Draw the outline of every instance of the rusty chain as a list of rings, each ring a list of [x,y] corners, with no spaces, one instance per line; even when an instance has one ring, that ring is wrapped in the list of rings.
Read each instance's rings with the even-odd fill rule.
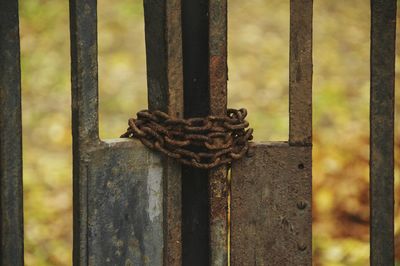
[[[248,127],[249,123],[244,119],[247,115],[247,109],[227,109],[227,116],[209,116],[202,118],[194,118],[184,119],[174,118],[163,112],[159,111],[152,112],[148,110],[143,110],[137,113],[137,119],[131,118],[128,122],[129,127],[126,132],[120,137],[124,138],[131,137],[139,139],[143,144],[149,148],[160,152],[179,161],[180,163],[197,168],[206,169],[210,169],[223,164],[229,164],[234,160],[242,158],[246,153],[250,154],[253,129]]]

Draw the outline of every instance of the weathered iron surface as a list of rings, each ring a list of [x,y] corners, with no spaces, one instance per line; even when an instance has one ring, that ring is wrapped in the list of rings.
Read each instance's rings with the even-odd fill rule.
[[[208,265],[227,265],[228,261],[228,190],[229,190],[227,177],[228,171],[227,166],[222,166],[209,170],[209,181],[210,215],[210,264]]]
[[[182,23],[183,55],[184,89],[184,118],[199,117],[203,117],[209,115],[209,91],[208,28],[208,0],[182,0]],[[182,166],[182,211],[183,265],[199,266],[208,265],[210,252],[209,245],[209,210],[208,187],[208,171],[201,169],[195,169],[188,166]]]
[[[183,116],[183,89],[182,44],[181,11],[181,0],[161,1],[144,0],[145,24],[146,50],[147,74],[149,110],[159,110],[178,118]]]
[[[100,141],[98,134],[97,27],[96,0],[77,1],[70,0],[71,20],[72,96],[74,169],[74,265],[181,265],[181,241],[180,224],[181,220],[180,167],[170,160],[152,152],[137,142],[129,140],[116,140]],[[180,1],[171,1],[164,3],[146,0],[145,5],[149,90],[149,107],[167,111],[172,116],[181,117],[183,108],[183,98],[180,44]]]
[[[396,0],[391,0],[385,1],[371,0],[371,76],[370,121],[370,204],[371,211],[370,234],[370,264],[375,266],[382,265],[394,265],[394,96],[395,74],[395,49],[396,27]]]
[[[198,0],[196,1],[183,1],[183,34],[185,117],[204,117],[210,115],[226,116],[227,110],[226,88],[227,76],[226,39],[227,5],[226,1],[216,1]],[[227,224],[227,168],[222,166],[208,172],[203,170],[195,169],[183,166],[183,235],[184,265],[227,265],[227,235],[228,231]]]
[[[210,115],[226,115],[227,111],[227,81],[228,77],[227,70],[227,0],[209,0],[209,75]]]
[[[22,148],[21,105],[20,64],[19,25],[18,8],[18,0],[2,0],[0,3],[0,245],[0,264],[5,266],[12,265],[19,266],[24,264],[23,255],[23,204],[22,181]]]
[[[97,80],[98,76],[97,55],[97,19],[96,0],[70,0],[70,23],[71,45],[71,67],[72,89],[72,123],[73,145],[73,256],[73,265],[88,265],[88,261],[87,216],[88,201],[87,190],[87,168],[84,162],[89,160],[87,150],[91,147],[100,143],[98,135],[98,99]]]
[[[148,93],[148,105],[150,110],[159,110],[168,113],[171,117],[178,118],[183,118],[183,78],[182,53],[181,0],[161,1],[144,0],[145,27],[147,73]],[[182,200],[181,191],[182,187],[181,172],[181,166],[169,158],[163,157],[164,180],[163,178],[164,190],[164,265],[181,265],[182,261],[182,238],[181,234],[182,208]]]
[[[291,0],[290,5],[290,51],[289,74],[289,142],[293,145],[311,144],[312,140],[312,26],[313,0]]]
[[[164,261],[163,265],[182,265],[182,194],[181,167],[178,163],[167,157],[162,157],[163,175],[163,208],[164,216],[163,220],[164,248]]]
[[[117,139],[112,141],[106,141],[88,153],[89,160],[85,162],[88,182],[88,237],[89,265],[163,265],[163,180],[162,158],[157,154],[151,152],[138,141]]]
[[[223,116],[227,114],[227,81],[228,77],[227,68],[227,0],[209,0],[209,72],[210,115],[214,115]],[[214,265],[219,266],[228,265],[228,181],[227,176],[228,170],[225,165],[209,171],[209,196],[210,212],[209,217],[210,221],[210,260],[209,265]]]
[[[287,142],[272,142],[263,144],[257,144],[254,148],[254,156],[250,158],[245,158],[234,163],[232,167],[231,204],[231,265],[269,265],[273,266],[280,265],[311,265],[312,249],[311,236],[312,232],[311,205],[311,147],[290,146]]]
[[[273,142],[266,144],[258,144],[254,147],[253,156],[234,163],[232,167],[231,200],[231,265],[312,265],[312,224],[311,199],[312,173],[311,169],[312,139],[312,0],[290,0],[290,35],[289,94],[289,142]]]

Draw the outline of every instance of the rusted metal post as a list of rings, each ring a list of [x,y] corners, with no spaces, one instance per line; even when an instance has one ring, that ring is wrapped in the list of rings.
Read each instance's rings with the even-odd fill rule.
[[[200,0],[196,1],[183,1],[183,38],[185,94],[185,117],[203,117],[209,115],[226,115],[227,101],[226,97],[227,67],[226,37],[227,33],[227,1]],[[227,265],[227,238],[228,232],[227,221],[228,195],[227,178],[227,167],[223,166],[207,171],[183,166],[183,259],[184,265]]]
[[[185,118],[196,117],[203,117],[209,115],[209,90],[208,31],[208,0],[182,0],[182,21],[183,55],[184,91],[184,114]],[[186,166],[182,166],[182,211],[183,265],[203,266],[209,264],[209,208],[208,185],[208,170],[197,169]]]
[[[98,76],[97,53],[97,2],[93,0],[77,1],[79,0],[70,0],[71,61],[72,97],[72,112],[73,156],[73,206],[74,210],[73,219],[73,265],[88,265],[87,228],[87,172],[87,167],[83,162],[88,159],[85,150],[90,146],[99,142],[98,129]]]
[[[371,82],[370,115],[370,208],[371,215],[370,230],[371,245],[370,243],[370,264],[374,266],[383,265],[394,265],[394,110],[395,58],[396,20],[396,0],[371,0]]]
[[[290,5],[290,30],[289,75],[289,141],[291,145],[310,145],[312,141],[312,26],[313,0],[291,0]]]
[[[22,165],[22,141],[21,108],[20,51],[19,29],[18,0],[2,0],[0,3],[0,245],[0,265],[6,266],[11,265],[22,266],[24,263],[23,254],[24,250],[23,245],[23,210]]]
[[[148,90],[148,104],[150,110],[160,110],[167,113],[173,117],[179,118],[183,118],[183,80],[182,51],[181,0],[175,0],[159,2],[155,1],[145,0],[144,5],[145,21],[147,76]],[[182,218],[181,213],[182,205],[181,188],[182,190],[181,173],[181,166],[172,159],[165,157],[163,160],[164,176],[163,180],[164,198],[163,202],[164,216],[164,265],[182,265],[182,241],[181,230]]]
[[[232,164],[231,213],[231,265],[312,265],[312,174],[312,83],[312,0],[290,0],[290,58],[289,119],[290,123],[289,142],[273,142],[255,143],[253,156],[249,158],[244,158]]]
[[[226,115],[227,109],[227,0],[209,0],[209,66],[210,114],[220,116]],[[228,181],[227,176],[228,170],[226,166],[221,166],[217,168],[210,170],[209,177],[210,227],[210,265],[220,266],[221,265],[227,265],[228,261],[228,189]]]

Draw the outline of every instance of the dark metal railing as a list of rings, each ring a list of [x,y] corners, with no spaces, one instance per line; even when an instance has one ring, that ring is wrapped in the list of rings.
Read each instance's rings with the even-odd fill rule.
[[[370,57],[371,63],[370,122],[370,212],[371,216],[370,223],[370,236],[371,240],[370,251],[370,255],[371,265],[394,265],[394,98],[395,70],[395,49],[396,27],[396,0],[371,0],[371,53]]]
[[[74,265],[98,265],[106,261],[110,264],[138,265],[227,265],[230,252],[232,265],[255,264],[259,262],[299,264],[312,265],[311,207],[312,97],[312,0],[290,0],[289,121],[289,142],[257,143],[253,156],[232,165],[231,229],[228,228],[228,169],[224,166],[208,171],[179,165],[170,159],[161,157],[145,149],[139,142],[130,140],[100,140],[98,130],[97,0],[70,0],[71,58],[73,134],[74,248]],[[227,0],[182,0],[160,1],[144,0],[149,109],[163,111],[178,118],[225,114],[227,106]],[[371,265],[394,265],[394,108],[396,9],[397,0],[371,0],[371,88],[370,111],[370,151]],[[23,230],[21,84],[18,5],[18,0],[0,0],[0,265],[23,265]],[[228,250],[229,229],[232,235],[231,250]]]
[[[23,265],[23,204],[22,181],[22,137],[21,114],[21,93],[20,48],[19,31],[18,0],[2,0],[0,3],[0,265]]]

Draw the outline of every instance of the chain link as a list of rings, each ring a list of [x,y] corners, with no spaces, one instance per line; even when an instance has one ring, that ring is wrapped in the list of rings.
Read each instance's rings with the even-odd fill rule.
[[[243,108],[238,110],[232,109],[227,109],[227,116],[208,116],[204,118],[196,118],[182,119],[174,118],[163,112],[159,111],[152,112],[148,110],[143,110],[137,113],[137,119],[132,118],[128,120],[128,130],[120,137],[125,138],[131,137],[139,139],[146,147],[160,152],[179,161],[180,163],[194,167],[204,169],[210,169],[225,164],[230,164],[233,160],[237,160],[243,157],[246,153],[250,153],[253,128],[248,128],[249,124],[245,119],[247,115],[247,110]]]

